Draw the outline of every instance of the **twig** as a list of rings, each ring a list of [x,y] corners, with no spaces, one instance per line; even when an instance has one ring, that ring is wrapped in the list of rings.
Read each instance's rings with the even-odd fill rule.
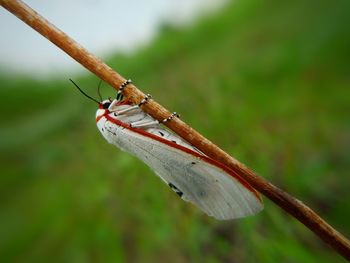
[[[241,163],[229,155],[178,118],[174,118],[171,122],[167,122],[166,125],[175,132],[207,155],[219,161],[229,167],[236,172],[248,182],[256,189],[278,205],[288,213],[296,218],[337,251],[345,258],[350,260],[350,242],[342,235],[333,228],[311,209],[297,199],[273,185],[265,179],[257,175],[251,170]],[[12,13],[64,51],[70,56],[93,73],[116,89],[126,80],[95,56],[90,53],[64,33],[58,29],[25,4],[19,0],[0,0],[0,4],[7,10]],[[170,112],[153,100],[142,106],[143,110],[155,118],[161,120],[169,116]],[[125,97],[135,103],[139,103],[145,95],[133,85],[128,85],[124,92]]]

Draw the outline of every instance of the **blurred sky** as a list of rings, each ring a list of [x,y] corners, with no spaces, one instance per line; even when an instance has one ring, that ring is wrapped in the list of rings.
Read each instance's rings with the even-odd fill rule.
[[[26,3],[89,50],[100,56],[116,51],[129,52],[141,45],[147,44],[156,34],[159,27],[164,22],[180,24],[189,23],[195,19],[204,12],[210,12],[218,9],[227,1],[223,0],[154,0],[143,1],[135,0],[106,0],[102,1],[88,0],[63,0],[57,1],[25,0]],[[7,71],[12,71],[37,75],[56,72],[75,71],[80,70],[80,66],[52,44],[4,9],[0,7],[0,33],[1,37],[0,46],[0,69]]]

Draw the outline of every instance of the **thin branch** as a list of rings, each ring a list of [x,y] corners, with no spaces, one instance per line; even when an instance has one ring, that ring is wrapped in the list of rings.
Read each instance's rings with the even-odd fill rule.
[[[174,118],[171,122],[167,122],[166,125],[175,132],[210,157],[219,161],[235,171],[256,189],[306,226],[327,243],[346,259],[350,260],[350,242],[342,235],[333,228],[324,220],[312,210],[300,201],[272,184],[264,178],[257,175],[251,170],[241,163],[229,155],[178,118]],[[0,0],[1,5],[64,51],[70,56],[93,73],[116,89],[126,80],[95,56],[90,53],[64,33],[58,29],[21,1],[17,0]],[[142,106],[143,110],[155,118],[161,120],[169,116],[170,112],[153,100]],[[140,102],[145,95],[133,85],[128,85],[124,92],[124,96],[136,104]]]

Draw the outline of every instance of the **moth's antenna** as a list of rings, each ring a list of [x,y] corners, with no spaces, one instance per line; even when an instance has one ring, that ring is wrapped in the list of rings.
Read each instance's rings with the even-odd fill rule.
[[[100,101],[102,101],[102,97],[100,91],[100,89],[102,81],[101,79],[100,82],[99,82],[97,91]]]
[[[72,79],[69,79],[74,85],[83,95],[97,103],[100,104],[100,102],[88,95],[81,89],[79,87]]]

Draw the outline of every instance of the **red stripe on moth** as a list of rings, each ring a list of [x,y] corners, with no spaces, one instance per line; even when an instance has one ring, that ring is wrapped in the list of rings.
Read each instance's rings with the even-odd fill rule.
[[[239,181],[244,187],[255,195],[260,202],[263,202],[258,192],[247,182],[239,175],[234,171],[229,168],[223,164],[209,157],[200,154],[192,150],[160,137],[156,135],[150,133],[142,129],[130,127],[130,125],[119,120],[112,118],[114,117],[109,116],[109,112],[107,110],[104,114],[97,117],[95,122],[98,122],[103,116],[109,121],[117,125],[125,128],[133,132],[137,133],[155,140],[180,150],[184,152],[192,155],[203,160],[204,161],[217,167],[223,170],[232,177]]]
[[[103,116],[104,118],[104,113],[103,115],[97,116],[96,119],[96,124]]]

